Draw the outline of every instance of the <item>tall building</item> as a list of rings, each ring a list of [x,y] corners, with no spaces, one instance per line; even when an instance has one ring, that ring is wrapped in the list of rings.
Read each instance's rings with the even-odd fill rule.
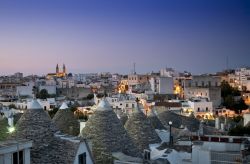
[[[205,75],[201,75],[199,76],[193,76],[191,80],[186,80],[184,86],[185,84],[184,91],[184,97],[187,99],[193,98],[197,97],[208,98],[208,100],[212,102],[214,107],[217,107],[221,105],[221,87],[220,89],[221,82],[221,78],[218,76]]]

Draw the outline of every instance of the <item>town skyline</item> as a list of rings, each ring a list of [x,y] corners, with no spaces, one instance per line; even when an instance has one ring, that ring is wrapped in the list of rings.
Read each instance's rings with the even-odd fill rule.
[[[249,45],[250,41],[250,3],[246,1],[225,0],[221,1],[204,1],[200,4],[196,1],[185,2],[159,1],[155,2],[151,1],[97,1],[93,2],[81,1],[70,2],[66,0],[33,2],[28,0],[23,2],[0,1],[0,19],[1,23],[0,32],[0,74],[11,74],[15,72],[22,72],[26,74],[45,74],[54,70],[54,65],[66,63],[71,72],[116,72],[126,74],[130,73],[135,61],[137,72],[149,72],[166,67],[172,67],[179,71],[188,71],[195,74],[215,72],[228,68],[233,68],[247,66],[250,59]]]

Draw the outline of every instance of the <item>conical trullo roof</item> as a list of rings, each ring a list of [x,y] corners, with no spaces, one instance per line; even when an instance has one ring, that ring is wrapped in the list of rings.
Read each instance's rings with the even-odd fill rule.
[[[158,117],[159,119],[162,123],[164,125],[167,127],[170,125],[168,125],[169,121],[172,121],[172,126],[175,128],[180,128],[182,125],[187,127],[187,129],[193,132],[197,131],[199,128],[199,121],[197,119],[190,117],[183,116],[167,110],[163,110],[165,111],[159,111],[158,113]]]
[[[128,119],[125,125],[125,129],[126,129],[129,135],[132,139],[133,141],[139,149],[141,153],[145,150],[143,149],[149,149],[149,144],[151,144],[160,143],[161,141],[157,134],[155,130],[152,126],[150,121],[143,113],[139,108],[139,103],[137,106],[137,110],[136,108]]]
[[[66,103],[64,102],[61,106],[60,108],[52,119],[55,124],[59,130],[63,132],[64,133],[76,136],[77,135],[79,134],[80,129],[80,125],[79,121],[75,118],[73,113],[68,107]]]
[[[93,146],[93,151],[94,157],[97,163],[112,163],[112,158],[111,153],[114,152],[122,152],[127,155],[136,157],[141,156],[132,141],[129,137],[126,131],[115,113],[111,108],[106,100],[101,100],[97,107],[95,111],[86,123],[85,127],[82,131],[82,136],[89,138],[92,142]]]
[[[32,100],[32,101],[29,105],[27,110],[26,111],[22,116],[17,123],[16,128],[16,132],[9,138],[16,139],[29,139],[33,141],[33,144],[31,152],[31,163],[40,163],[41,159],[45,159],[44,154],[49,151],[49,147],[48,146],[53,140],[54,133],[56,129],[49,116],[42,108],[40,104],[36,100]]]
[[[156,111],[153,109],[151,109],[150,113],[148,117],[148,118],[151,122],[152,126],[156,129],[163,130],[161,129],[166,129],[157,116]]]

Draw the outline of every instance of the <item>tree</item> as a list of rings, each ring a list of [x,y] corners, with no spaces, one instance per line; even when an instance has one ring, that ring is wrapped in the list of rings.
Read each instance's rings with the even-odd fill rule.
[[[94,98],[94,94],[88,94],[86,98],[89,100],[93,99]]]
[[[233,108],[237,110],[238,113],[241,113],[242,110],[248,109],[248,107],[245,103],[245,102],[242,98],[237,102],[235,103]]]
[[[51,96],[47,93],[49,92],[45,89],[43,89],[38,93],[37,98],[44,99],[48,98]]]
[[[249,137],[250,133],[250,127],[244,127],[240,125],[236,126],[236,127],[229,130],[229,135],[234,136],[241,136],[248,135]]]
[[[9,107],[11,110],[12,108],[16,109],[16,106],[14,104],[10,104]]]
[[[228,82],[224,81],[222,81],[221,86],[221,95],[224,101],[226,97],[230,95],[231,96],[239,96],[241,95],[239,90],[236,88],[231,87]]]
[[[236,96],[240,96],[240,91],[237,89],[230,86],[228,82],[224,81],[221,84],[221,94],[223,101],[223,106],[224,106],[229,109],[233,110],[237,113],[240,113],[242,109],[243,110],[247,109],[248,107],[245,103],[243,99],[238,100],[240,101],[235,101],[234,97]]]
[[[235,103],[234,98],[233,99],[232,95],[227,95],[224,99],[223,104],[226,108],[231,109],[232,109]]]

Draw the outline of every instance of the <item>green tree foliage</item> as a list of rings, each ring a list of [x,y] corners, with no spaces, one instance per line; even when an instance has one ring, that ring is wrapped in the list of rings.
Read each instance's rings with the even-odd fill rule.
[[[93,99],[94,98],[94,94],[88,94],[86,98],[89,100]]]
[[[232,118],[232,120],[237,123],[239,123],[242,119],[243,121],[243,117],[239,115]]]
[[[250,127],[244,127],[240,125],[238,126],[237,126],[234,128],[230,129],[229,134],[229,135],[234,136],[243,136],[248,135],[249,137],[250,133]]]
[[[11,104],[8,106],[11,110],[12,108],[16,109],[16,106],[13,104]]]
[[[36,97],[42,99],[50,98],[50,95],[49,95],[47,90],[46,89],[42,89],[37,95]]]
[[[227,96],[239,96],[241,95],[239,90],[237,90],[237,89],[230,86],[228,82],[224,81],[221,83],[221,95],[224,100]]]
[[[7,119],[4,119],[0,120],[0,141],[1,141],[5,140],[8,136],[9,135],[8,130],[9,125],[8,124],[8,120]]]
[[[247,109],[248,107],[245,103],[243,99],[238,100],[240,101],[235,101],[234,97],[237,96],[241,96],[240,91],[235,88],[231,87],[228,83],[229,82],[223,81],[221,84],[221,94],[223,101],[223,106],[224,106],[229,109],[233,110],[238,113],[240,113],[242,109],[243,110]]]

